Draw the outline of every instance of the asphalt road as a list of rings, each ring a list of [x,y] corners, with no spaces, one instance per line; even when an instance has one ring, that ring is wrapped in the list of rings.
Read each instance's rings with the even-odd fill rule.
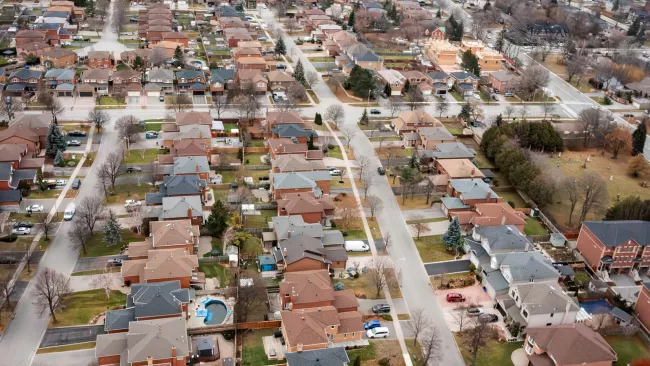
[[[459,260],[455,261],[448,261],[444,262],[428,263],[424,264],[425,270],[429,276],[451,273],[463,272],[468,271],[471,263],[470,260]]]
[[[126,259],[129,257],[125,255],[113,255],[111,256],[96,257],[86,258],[81,258],[77,259],[72,272],[81,272],[93,270],[100,270],[105,268],[109,259],[117,258]]]
[[[93,326],[80,326],[66,327],[48,328],[43,336],[39,348],[81,343],[95,341],[98,334],[106,334],[104,330],[104,325],[95,325]]]

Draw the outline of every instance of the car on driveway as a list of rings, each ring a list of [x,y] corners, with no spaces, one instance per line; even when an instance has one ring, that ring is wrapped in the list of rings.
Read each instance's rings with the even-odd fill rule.
[[[21,221],[13,224],[13,228],[18,228],[22,227],[29,228],[33,227],[33,223],[25,221]]]
[[[375,305],[371,308],[372,312],[376,314],[385,313],[389,313],[391,309],[389,304],[378,304],[376,305]]]
[[[124,205],[126,209],[138,207],[142,205],[142,203],[141,201],[131,200],[126,200]]]
[[[381,111],[378,109],[371,109],[370,112],[372,114],[381,114]]]
[[[385,175],[385,171],[383,167],[378,167],[377,170],[379,175],[383,176]]]
[[[446,295],[446,298],[447,302],[465,302],[466,298],[462,294],[458,293],[450,293]]]
[[[494,314],[480,314],[478,317],[478,321],[481,323],[494,323],[498,321],[498,316]]]
[[[31,229],[26,227],[19,227],[12,230],[12,233],[18,235],[27,235],[31,233]]]
[[[129,166],[131,167],[127,167],[126,170],[127,173],[138,172],[142,171],[142,168],[137,166]]]
[[[122,259],[118,258],[112,258],[107,261],[107,266],[110,267],[117,267],[122,266],[123,262]]]
[[[468,315],[472,316],[476,316],[480,315],[484,313],[484,310],[480,308],[468,308],[467,311]]]
[[[158,138],[159,135],[158,132],[154,131],[147,131],[145,135],[146,139],[154,139]]]
[[[37,212],[43,212],[44,210],[44,209],[43,205],[31,205],[26,207],[26,211]]]
[[[67,184],[67,180],[59,179],[61,180],[56,180],[56,185],[59,186],[65,186]]]
[[[72,187],[74,190],[78,190],[80,187],[81,183],[81,179],[77,179],[72,185]]]
[[[335,167],[329,167],[329,169],[328,169],[331,176],[340,176],[342,175],[342,171]]]
[[[70,140],[66,142],[66,145],[69,146],[81,146],[81,142],[78,140]]]
[[[259,39],[257,40],[262,41],[266,41],[268,38],[266,36],[262,36],[257,38]]]
[[[364,323],[364,329],[368,330],[371,329],[379,327],[381,327],[381,322],[380,324],[379,320],[371,320],[369,321]]]
[[[68,132],[68,136],[83,137],[87,136],[86,135],[86,133],[82,131],[77,130],[73,130]]]
[[[503,94],[505,98],[506,97],[514,97],[514,94],[510,92],[507,92]]]
[[[366,333],[368,338],[384,338],[388,337],[390,332],[388,328],[384,327],[376,327],[378,328],[369,329]]]

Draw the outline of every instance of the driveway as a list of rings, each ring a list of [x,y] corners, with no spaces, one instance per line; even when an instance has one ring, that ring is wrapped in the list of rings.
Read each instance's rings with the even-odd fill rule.
[[[97,277],[99,275],[89,275],[85,276],[70,276],[70,286],[72,292],[76,292],[99,289],[104,287],[100,284],[97,284],[93,282]],[[120,289],[123,283],[121,279],[121,272],[113,272],[109,274],[113,279],[113,280],[110,286],[111,290],[116,290]]]
[[[401,211],[405,221],[419,219],[419,218],[423,219],[442,218],[447,216],[442,212],[440,207],[440,203],[434,203],[430,208],[422,209],[411,210],[407,210]]]
[[[95,341],[98,334],[106,334],[104,330],[104,325],[80,326],[48,328],[43,336],[39,348],[87,342]]]
[[[359,303],[359,312],[365,315],[375,315],[371,310],[374,305],[381,304],[385,304],[387,300],[383,299],[374,300],[370,299],[358,299]],[[395,310],[398,314],[409,314],[409,312],[405,302],[403,298],[394,298],[393,302]]]
[[[480,284],[475,284],[475,285],[459,289],[439,290],[434,291],[436,299],[442,308],[457,308],[459,303],[451,303],[446,301],[447,294],[452,293],[459,293],[465,296],[466,300],[462,305],[466,307],[471,306],[476,306],[478,305],[487,308],[492,308],[494,303],[494,302]]]
[[[431,276],[443,274],[463,272],[469,271],[470,264],[471,264],[470,260],[450,260],[452,261],[438,262],[428,263],[424,264],[425,269],[428,275]]]
[[[41,354],[35,355],[32,365],[63,366],[87,366],[92,364],[97,361],[95,354],[95,349],[93,349],[74,351],[51,353]]]
[[[148,96],[147,98],[146,96],[146,105],[147,105],[151,107],[161,107],[165,104],[159,100],[159,97],[152,96]]]
[[[129,107],[140,107],[140,97],[138,96],[129,96],[128,99],[127,103]]]
[[[426,230],[421,230],[420,237],[428,236],[441,235],[445,233],[450,225],[450,221],[441,221],[437,222],[433,222],[425,223]],[[412,237],[417,237],[417,230],[415,229],[415,225],[408,225],[409,232],[410,232]]]
[[[128,259],[128,255],[113,255],[111,256],[94,257],[86,258],[79,258],[76,262],[72,272],[81,272],[95,270],[100,270],[105,268],[109,259],[118,258],[124,259]]]
[[[192,97],[192,101],[194,105],[203,105],[207,104],[207,101],[205,96],[199,95],[193,95]]]

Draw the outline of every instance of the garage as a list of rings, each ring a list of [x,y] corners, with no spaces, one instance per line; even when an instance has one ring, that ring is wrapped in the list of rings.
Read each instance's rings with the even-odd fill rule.
[[[138,91],[128,91],[128,96],[131,97],[138,97],[142,94]]]
[[[159,91],[148,91],[147,94],[149,97],[159,97],[161,94],[161,92]]]
[[[205,90],[194,90],[193,93],[193,95],[197,95],[201,96],[205,95]]]
[[[58,84],[56,88],[56,92],[58,97],[73,97],[74,93],[75,86],[73,84],[65,83],[63,84]]]
[[[92,85],[82,84],[81,83],[78,87],[79,97],[93,97],[94,95],[94,89]]]

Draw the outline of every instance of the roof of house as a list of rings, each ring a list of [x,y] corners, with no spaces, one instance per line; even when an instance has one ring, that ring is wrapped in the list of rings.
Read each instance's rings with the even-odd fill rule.
[[[380,60],[379,56],[366,46],[360,43],[355,44],[351,45],[345,49],[346,54],[350,57],[354,58],[355,62],[376,62]]]
[[[0,203],[19,203],[22,199],[21,190],[4,190],[0,191]]]
[[[135,78],[142,79],[142,73],[134,70],[126,69],[125,70],[117,71],[113,72],[112,77],[113,75],[113,79],[130,79]]]
[[[456,139],[446,128],[442,127],[418,127],[417,131],[422,138],[426,140],[439,141],[455,141]]]
[[[460,178],[481,178],[484,176],[480,171],[470,160],[466,159],[442,159],[437,162],[438,165],[444,169],[451,179]]]
[[[173,80],[174,78],[174,74],[173,70],[166,69],[162,68],[157,68],[159,69],[153,69],[146,72],[148,81],[149,80]]]
[[[23,158],[20,162],[18,170],[19,169],[29,169],[31,168],[36,169],[43,168],[45,162],[45,158]],[[23,144],[18,144],[21,145]],[[0,153],[1,155],[1,150]]]
[[[174,174],[180,174],[203,173],[208,173],[210,169],[208,160],[206,156],[190,156],[186,157],[174,157],[174,168],[173,170]]]
[[[289,138],[270,138],[266,142],[270,149],[277,153],[297,153],[304,152],[308,151],[308,147],[306,143],[295,143]]]
[[[289,311],[282,311],[281,316],[286,338],[288,344],[293,345],[301,344],[306,346],[329,343],[328,334],[324,331],[327,327],[340,325],[339,314],[334,306],[324,306],[326,307],[304,309]],[[361,330],[363,330],[363,325],[361,325]]]
[[[473,179],[452,179],[448,182],[454,190],[461,193],[462,196],[461,199],[467,199],[465,200],[474,199],[498,198],[500,197],[491,189],[489,185],[481,179],[475,178]]]
[[[628,221],[587,221],[582,224],[587,228],[606,246],[617,246],[625,243],[630,240],[633,240],[642,246],[650,245],[650,221],[630,220]]]
[[[11,177],[11,174],[13,170],[11,162],[0,162],[0,180],[3,181],[10,181]]]
[[[56,78],[56,80],[74,80],[75,76],[75,74],[74,70],[70,69],[49,69],[45,74],[45,78]]]
[[[88,59],[112,59],[114,54],[110,51],[89,51],[88,54]]]
[[[21,30],[16,34],[15,38],[43,38],[46,36],[45,32],[30,30]]]
[[[632,317],[630,314],[617,307],[614,307],[611,312],[613,316],[627,323],[631,322]]]
[[[449,75],[456,80],[461,80],[472,79],[472,81],[478,81],[481,79],[480,78],[473,74],[465,71],[460,71],[462,72],[451,72]]]
[[[309,271],[289,272],[285,273],[284,279],[280,282],[279,286],[280,296],[290,296],[293,304],[306,304],[322,302],[334,302],[334,290],[329,275],[329,271],[325,270],[311,270]]]
[[[31,129],[19,124],[13,124],[6,129],[0,132],[0,141],[3,141],[9,138],[13,137],[17,137],[33,142],[40,142],[39,134],[35,132]]]
[[[391,69],[384,69],[379,71],[378,72],[378,73],[383,79],[392,84],[397,83],[403,84],[406,80],[405,76],[397,70]]]
[[[266,120],[270,125],[281,124],[302,124],[305,122],[299,112],[295,111],[269,111],[266,116]]]
[[[266,73],[267,78],[271,82],[294,82],[295,78],[290,74],[284,71],[277,70],[273,70]]]
[[[333,306],[338,309],[345,309],[354,308],[356,309],[360,306],[353,289],[348,289],[346,290],[334,291],[334,297]]]
[[[507,267],[513,282],[530,282],[534,280],[541,281],[560,278],[560,274],[544,256],[541,252],[533,251],[527,252],[514,252],[494,255],[500,268]]]
[[[108,80],[112,73],[112,71],[108,69],[95,68],[93,69],[88,69],[83,72],[82,76],[82,80],[95,80],[93,79],[102,80]]]
[[[442,124],[434,117],[425,111],[419,110],[413,111],[406,111],[400,112],[399,117],[401,119],[407,124],[426,123],[433,123],[442,126]]]
[[[347,365],[350,361],[346,351],[343,347],[335,347],[333,348],[325,348],[307,351],[285,353],[285,356],[288,366],[342,366]]]
[[[612,348],[601,335],[582,323],[575,324],[550,326],[542,328],[527,328],[527,335],[532,338],[537,346],[546,352],[545,354],[532,356],[535,358],[553,357],[554,362],[558,364],[569,364],[573,365],[582,364],[587,364],[601,362],[611,362],[617,360],[616,352]]]
[[[447,143],[442,143],[436,144],[435,150],[419,150],[418,153],[420,157],[427,157],[435,159],[473,159],[476,154],[475,150],[467,147],[466,145],[460,142],[449,142]]]
[[[526,216],[523,212],[514,210],[507,202],[501,202],[497,203],[483,203],[474,205],[477,215],[473,217],[471,223],[476,226],[480,226],[513,225],[525,225],[526,221]]]
[[[200,194],[207,184],[206,180],[200,179],[199,175],[184,175],[178,176],[172,175],[163,177],[163,186],[167,195],[175,196],[176,195],[191,195]]]
[[[210,146],[201,140],[189,139],[185,139],[183,140],[179,140],[172,142],[174,143],[171,149],[172,154],[182,156],[204,156],[210,152]]]
[[[182,313],[181,305],[190,302],[191,296],[189,289],[181,287],[180,281],[171,281],[131,284],[131,293],[127,298],[127,307],[134,307],[136,318],[150,317],[155,316],[178,314]]]
[[[204,73],[202,71],[198,70],[187,69],[184,69],[176,71],[176,78],[179,79],[185,78],[186,79],[193,79],[199,77],[204,77]]]
[[[284,155],[279,155],[274,159],[272,161],[272,165],[273,169],[278,169],[282,172],[299,171],[325,170],[326,168],[323,162],[318,160],[308,160],[301,154],[282,154]]]
[[[201,198],[198,196],[176,196],[174,197],[164,197],[162,200],[162,210],[160,218],[163,219],[171,219],[188,217],[188,210],[191,210],[192,217],[203,216]]]
[[[234,80],[235,78],[235,70],[233,69],[229,69],[220,68],[216,69],[212,69],[211,72],[211,83],[213,83],[218,82],[222,84],[226,84],[229,80]]]
[[[331,181],[331,175],[326,171],[307,171],[305,172],[271,173],[271,180],[275,189],[286,189],[309,188],[313,188],[317,187],[316,181]]]
[[[317,200],[312,193],[290,193],[288,194],[284,194],[280,200],[278,200],[278,207],[289,215],[298,215],[306,213],[320,213],[321,215],[325,215],[325,210],[333,210],[336,208],[333,201],[328,197],[321,197]]]
[[[491,250],[492,251],[527,251],[532,249],[533,247],[529,240],[513,225],[503,225],[501,226],[495,226],[475,227],[474,232],[482,238],[486,239]]]
[[[304,124],[279,124],[272,127],[272,132],[276,134],[281,138],[300,137],[318,136],[315,130],[307,129],[307,130],[303,128]]]
[[[42,77],[43,73],[42,71],[39,71],[31,69],[25,69],[23,68],[13,72],[9,75],[9,79],[16,78],[20,79],[21,80],[26,80],[31,78],[35,78],[38,79]]]
[[[521,298],[522,308],[525,307],[527,311],[530,315],[542,314],[559,313],[567,311],[577,312],[580,308],[557,284],[543,283],[532,283],[528,284],[515,285]]]
[[[433,80],[443,80],[449,78],[449,76],[447,73],[443,72],[429,72],[427,75]]]
[[[27,145],[23,144],[0,144],[0,161],[5,162],[19,160],[27,153]]]
[[[31,42],[33,43],[29,43],[18,46],[17,48],[21,49],[24,51],[35,51],[53,47],[48,44],[43,42]]]
[[[305,223],[303,217],[298,215],[292,216],[275,216],[271,218],[274,231],[276,232],[277,240],[281,240],[286,239],[293,235],[297,235],[301,234],[316,238],[323,238],[323,226],[317,223],[311,224]]]
[[[205,125],[212,125],[212,118],[209,112],[199,112],[191,111],[189,112],[177,112],[175,121],[177,125],[181,126],[186,125],[198,124]]]
[[[509,72],[505,70],[499,70],[501,71],[494,72],[490,74],[492,78],[504,82],[513,80],[519,78],[519,75]]]
[[[195,242],[198,238],[200,234],[198,225],[193,225],[190,219],[178,219],[180,220],[160,221],[155,221],[150,223],[150,229],[153,248],[161,248],[167,246],[190,244]]]
[[[36,175],[37,173],[37,169],[21,169],[19,170],[14,170],[12,176],[11,181],[9,185],[12,187],[18,187],[19,183],[24,180],[28,181],[31,180],[35,180]]]
[[[468,209],[470,206],[463,203],[461,199],[456,197],[441,197],[440,199],[443,205],[448,209]]]

